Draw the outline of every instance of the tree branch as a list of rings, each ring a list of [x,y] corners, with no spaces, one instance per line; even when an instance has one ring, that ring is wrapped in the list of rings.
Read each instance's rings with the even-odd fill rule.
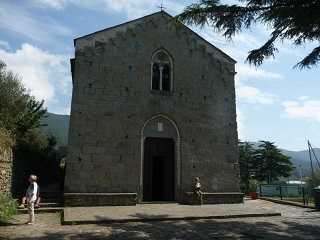
[[[317,62],[320,61],[320,46],[314,48],[310,54],[309,54],[302,60],[297,64],[293,67],[296,68],[298,68],[297,67],[301,69],[306,68],[311,68],[313,66],[317,65]]]

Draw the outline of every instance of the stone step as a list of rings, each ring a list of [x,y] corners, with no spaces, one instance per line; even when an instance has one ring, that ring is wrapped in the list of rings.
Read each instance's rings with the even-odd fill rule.
[[[41,191],[40,189],[40,195],[43,197],[52,198],[50,197],[54,198],[58,197],[60,198],[64,195],[60,192],[51,192]]]
[[[61,198],[45,198],[41,197],[41,204],[48,204],[50,205],[52,203],[56,203],[62,205],[63,203],[63,199]],[[21,202],[21,199],[16,199],[17,202],[20,206]]]
[[[63,204],[59,202],[44,202],[46,203],[41,202],[40,204],[40,208],[50,208],[63,207]],[[26,206],[25,208],[28,206],[24,205]],[[21,209],[23,209],[22,207]]]
[[[50,208],[50,207],[54,208],[58,207],[62,207],[64,205],[60,202],[42,202],[41,204],[40,202],[40,207],[43,208]]]
[[[58,197],[56,198],[51,198],[41,197],[41,202],[44,203],[62,203],[63,201],[63,199]]]
[[[40,203],[40,208],[35,208],[35,213],[53,213],[62,211],[63,207],[64,206],[60,203],[56,202],[52,202],[50,203]],[[26,214],[28,211],[26,207],[24,208],[18,208],[18,214]]]
[[[46,213],[53,213],[60,212],[64,209],[61,207],[52,207],[48,208],[43,208],[35,209],[35,213],[37,214]],[[25,208],[26,209],[18,209],[18,214],[27,214],[28,212],[29,211]]]

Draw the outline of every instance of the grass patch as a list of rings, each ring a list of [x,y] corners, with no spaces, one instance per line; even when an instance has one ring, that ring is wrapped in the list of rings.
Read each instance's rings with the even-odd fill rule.
[[[5,223],[13,217],[17,212],[17,202],[8,194],[0,193],[0,223]]]

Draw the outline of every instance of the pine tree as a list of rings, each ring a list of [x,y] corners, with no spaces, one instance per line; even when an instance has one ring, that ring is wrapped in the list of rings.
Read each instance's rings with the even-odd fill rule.
[[[262,64],[266,58],[273,57],[278,50],[275,45],[276,41],[290,40],[295,45],[300,45],[313,42],[318,45],[296,65],[300,68],[309,68],[318,64],[320,60],[320,0],[238,0],[239,4],[235,5],[221,4],[219,0],[200,0],[199,3],[193,4],[185,8],[184,12],[177,16],[177,19],[187,24],[197,25],[202,27],[206,25],[212,26],[216,30],[222,32],[225,37],[230,39],[236,34],[246,29],[250,29],[255,24],[260,23],[271,27],[272,31],[268,40],[262,46],[257,49],[251,50],[247,58],[248,62],[257,66]]]
[[[291,162],[289,157],[282,154],[280,150],[272,142],[266,141],[259,141],[260,144],[258,148],[255,152],[255,156],[254,167],[256,170],[255,178],[260,181],[264,181],[269,184],[275,181],[279,180],[280,177],[290,177],[291,173],[294,168]]]

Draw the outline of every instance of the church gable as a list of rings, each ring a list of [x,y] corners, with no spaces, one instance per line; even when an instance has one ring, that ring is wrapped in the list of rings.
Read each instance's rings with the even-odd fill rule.
[[[73,81],[78,83],[80,87],[85,89],[86,98],[99,98],[90,93],[95,92],[104,92],[101,98],[106,99],[109,94],[116,98],[122,97],[135,99],[136,95],[145,94],[149,97],[150,90],[154,94],[174,95],[186,100],[185,105],[192,104],[195,109],[201,103],[212,104],[216,100],[221,101],[232,93],[234,84],[234,61],[188,28],[181,24],[177,29],[173,24],[173,18],[165,12],[160,12],[110,29],[103,30],[75,40],[76,48],[76,58],[74,62],[75,68]],[[201,89],[200,97],[198,89]],[[231,101],[235,97],[231,95]]]
[[[166,12],[161,11],[120,25],[102,30],[76,39],[74,40],[76,51],[81,51],[85,48],[91,47],[96,48],[107,45],[116,46],[118,42],[128,41],[132,38],[140,34],[144,34],[147,32],[160,28],[165,28],[170,31],[174,31],[179,38],[183,38],[187,43],[189,51],[201,51],[209,57],[217,61],[219,65],[223,63],[232,66],[227,68],[229,72],[233,72],[232,65],[236,64],[236,61],[219,49],[214,46],[182,23],[175,25],[174,18]]]

